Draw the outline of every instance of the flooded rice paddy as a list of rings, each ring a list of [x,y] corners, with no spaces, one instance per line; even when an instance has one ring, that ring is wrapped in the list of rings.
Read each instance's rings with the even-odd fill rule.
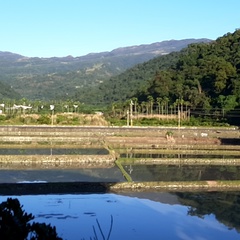
[[[108,150],[107,150],[103,148],[51,148],[48,147],[44,148],[0,148],[0,155],[97,155],[105,155],[109,153]]]
[[[227,191],[223,192],[208,192],[204,191],[192,192],[177,192],[147,191],[135,192],[129,191],[98,193],[86,194],[75,193],[66,191],[58,194],[50,192],[46,194],[38,193],[32,194],[26,193],[14,194],[14,190],[9,194],[0,194],[0,202],[6,201],[7,197],[18,198],[24,209],[35,216],[35,221],[48,223],[56,227],[59,235],[62,239],[76,240],[85,239],[109,239],[116,240],[120,239],[143,240],[149,239],[153,240],[166,239],[195,239],[222,240],[229,239],[234,240],[240,238],[240,211],[240,192]],[[127,152],[120,155],[120,159],[128,159],[126,163],[122,161],[123,168],[131,177],[134,182],[163,181],[193,181],[240,180],[240,166],[236,165],[188,164],[174,164],[140,163],[136,160],[145,159],[210,159],[214,160],[221,159],[240,159],[239,155],[225,155],[217,154],[209,156],[209,154],[181,154],[138,153],[129,155]],[[44,167],[40,168],[33,161],[27,164],[23,163],[19,165],[10,162],[6,164],[3,160],[0,164],[0,184],[25,183],[31,183],[37,189],[40,183],[103,182],[122,182],[126,181],[120,169],[115,164],[105,164],[98,166],[92,164],[80,165],[76,163],[55,165],[45,163]],[[0,156],[56,156],[65,155],[69,157],[80,155],[106,155],[110,153],[105,149],[51,148],[32,149],[28,148],[1,148]],[[128,160],[132,161],[131,165]]]
[[[132,180],[137,182],[154,181],[202,181],[225,180],[240,180],[240,164],[228,165],[224,164],[213,164],[215,160],[236,160],[240,159],[240,155],[222,155],[218,154],[213,155],[205,154],[180,154],[138,153],[129,155],[128,153],[121,153],[119,159],[128,160],[126,164],[123,160],[122,165],[125,171],[131,176]],[[120,170],[115,164],[90,164],[86,163],[82,164],[78,164],[75,159],[67,162],[54,161],[56,163],[48,162],[41,162],[37,164],[35,160],[31,161],[26,161],[22,160],[18,163],[9,161],[0,161],[0,183],[36,182],[123,182],[125,180]],[[0,156],[20,156],[31,156],[35,157],[46,156],[56,156],[66,156],[70,159],[76,156],[89,156],[94,155],[105,156],[109,154],[109,151],[103,148],[50,148],[0,148]],[[176,160],[185,160],[191,159],[192,162],[199,159],[211,159],[211,164],[170,164]],[[157,159],[164,160],[159,163],[154,161]],[[146,160],[144,162],[138,161],[142,159]],[[162,162],[166,159],[166,163]]]
[[[110,193],[102,194],[77,194],[49,195],[33,195],[11,196],[14,198],[18,198],[26,211],[33,213],[36,222],[42,222],[56,226],[57,233],[63,239],[75,240],[86,239],[105,239],[120,240],[124,239],[139,240],[180,239],[184,240],[188,239],[195,240],[203,239],[214,240],[225,240],[227,239],[236,240],[240,237],[239,211],[235,211],[239,206],[239,193],[200,193],[171,193],[152,192],[148,193],[138,193],[114,194]],[[0,196],[0,202],[5,201],[8,196]]]

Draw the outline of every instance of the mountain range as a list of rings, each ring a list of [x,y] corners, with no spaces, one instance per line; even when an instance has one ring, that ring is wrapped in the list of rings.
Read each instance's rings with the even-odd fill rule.
[[[96,90],[100,88],[103,83],[108,82],[110,78],[114,77],[139,64],[146,62],[159,56],[167,55],[172,52],[177,52],[186,47],[190,44],[202,42],[206,43],[212,41],[209,39],[185,39],[183,40],[172,40],[135,46],[123,47],[115,49],[109,52],[91,53],[84,56],[76,57],[69,56],[63,57],[41,58],[36,57],[32,58],[9,52],[0,52],[0,98],[11,98],[13,99],[24,98],[32,100],[56,100],[66,98],[70,98],[81,94],[81,99],[85,99],[84,93],[86,97],[88,93],[87,89],[93,89],[98,94]]]

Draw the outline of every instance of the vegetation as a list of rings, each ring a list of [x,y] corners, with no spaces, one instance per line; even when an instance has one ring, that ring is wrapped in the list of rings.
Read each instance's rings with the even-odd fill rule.
[[[143,114],[149,116],[155,114],[161,115],[161,119],[165,118],[191,122],[190,116],[200,119],[205,122],[223,123],[239,124],[238,118],[240,115],[240,48],[239,44],[240,38],[240,30],[236,30],[233,34],[229,33],[210,43],[204,43],[192,44],[178,53],[173,53],[166,56],[156,58],[143,64],[137,66],[110,80],[115,83],[111,85],[114,92],[109,91],[104,100],[115,102],[112,106],[114,116],[126,117],[128,111],[135,115]],[[120,102],[125,99],[129,99],[123,103]],[[130,105],[130,98],[133,106]]]
[[[176,193],[180,202],[188,207],[188,214],[191,216],[196,216],[202,218],[206,215],[213,214],[215,215],[217,220],[225,225],[230,229],[235,228],[237,232],[240,232],[239,221],[240,217],[239,212],[239,192],[217,192],[213,192],[197,193],[184,193],[182,192]]]
[[[82,111],[87,112],[86,106],[95,106],[95,111],[103,111],[111,125],[176,125],[180,126],[203,125],[218,125],[239,124],[240,108],[240,29],[232,33],[228,33],[215,41],[204,43],[194,43],[179,52],[174,52],[137,65],[118,75],[114,72],[109,73],[108,78],[99,72],[109,67],[107,62],[90,65],[86,65],[84,78],[87,83],[73,91],[68,90],[78,84],[82,70],[78,69],[76,59],[69,58],[61,59],[61,64],[63,60],[75,67],[71,68],[68,64],[61,69],[58,64],[60,60],[50,59],[46,60],[52,67],[56,67],[59,72],[51,73],[50,68],[43,73],[52,77],[46,81],[36,80],[39,85],[37,99],[41,94],[41,86],[44,86],[44,91],[46,95],[50,96],[51,87],[43,85],[54,82],[54,98],[62,99],[54,101],[55,108],[54,112],[69,112]],[[32,59],[32,64],[35,68],[36,74],[41,69],[42,59]],[[24,61],[18,59],[14,67],[26,66]],[[40,107],[41,101],[33,103],[38,109],[38,114],[44,112]],[[89,55],[82,64],[94,63]],[[41,116],[39,122],[50,123],[45,116]],[[60,116],[55,121],[59,123],[65,122],[64,117]],[[94,78],[95,83],[87,80],[90,75]],[[114,59],[120,61],[120,55],[114,55]],[[70,80],[62,86],[64,79]],[[104,56],[104,60],[109,59],[109,55]],[[20,121],[30,121],[23,117]],[[13,114],[6,114],[8,119]],[[75,110],[73,105],[79,105]],[[32,91],[31,85],[28,91]],[[72,120],[70,124],[76,124]],[[70,92],[76,94],[71,96]],[[89,112],[94,109],[90,107]]]
[[[8,85],[1,82],[0,83],[0,99],[6,98],[11,99],[20,99],[20,94],[15,91]]]
[[[104,118],[101,111],[100,112],[98,108],[85,105],[78,102],[74,102],[69,100],[65,101],[53,101],[49,102],[43,101],[31,101],[23,98],[17,101],[15,100],[3,100],[0,106],[0,124],[5,125],[42,125],[40,124],[49,125],[108,125],[107,121]]]
[[[86,117],[85,113],[92,113],[103,111],[103,106],[109,105],[109,109],[104,109],[106,119],[113,125],[196,125],[226,125],[230,123],[239,124],[240,98],[240,30],[236,30],[233,34],[229,33],[213,42],[209,43],[193,44],[178,53],[172,53],[138,65],[117,76],[118,71],[116,62],[103,62],[99,65],[91,61],[90,65],[84,63],[80,70],[77,61],[73,64],[74,69],[69,68],[70,62],[74,62],[73,58],[64,59],[65,63],[57,64],[54,58],[46,60],[48,68],[43,71],[42,60],[36,59],[17,61],[7,69],[1,61],[0,68],[1,72],[0,81],[15,83],[14,89],[21,88],[20,92],[38,99],[62,99],[53,101],[37,101],[22,98],[10,87],[5,84],[0,83],[1,94],[0,119],[0,124],[37,124],[80,125],[92,124],[97,125],[101,120],[103,125],[108,123],[101,117],[97,118],[94,114]],[[32,240],[44,234],[51,237],[44,239],[58,239],[55,228],[45,224],[31,223],[33,216],[25,213],[17,200],[8,199],[8,201],[0,204],[0,214],[1,224],[0,233],[1,239],[17,239],[22,236],[22,240],[30,235]],[[174,174],[169,174],[172,170],[172,166],[141,166],[140,172],[133,170],[132,179],[118,160],[116,163],[129,182],[137,178],[144,170],[147,180],[152,179],[153,172],[162,171],[157,176],[157,181],[179,179],[193,180],[210,174],[205,167],[194,169],[190,166],[182,168],[177,173],[174,169]],[[207,205],[203,198],[197,200],[183,194],[179,197],[195,202],[188,214],[201,216],[212,212],[213,205]],[[210,166],[211,177],[218,179],[221,171],[226,171],[226,178],[232,177],[238,179],[237,166],[222,166],[220,170]],[[225,222],[230,218],[219,206],[214,210]],[[79,89],[74,96],[73,100],[69,100],[69,95]],[[239,217],[236,213],[233,226],[237,223]],[[29,66],[33,66],[34,72],[28,73]],[[115,71],[110,71],[110,64],[114,65]],[[13,76],[14,72],[20,74],[14,80]],[[171,137],[173,133],[169,131],[165,137]],[[115,58],[116,61],[122,60],[124,66],[124,58]],[[111,226],[108,236],[110,236],[113,221],[111,218]],[[96,106],[90,108],[86,102]],[[25,85],[30,87],[24,92]],[[240,202],[237,197],[234,202]],[[16,60],[22,59],[19,55]],[[222,201],[227,201],[227,196]],[[26,69],[23,75],[22,69]],[[108,81],[106,76],[111,77]],[[101,228],[97,221],[99,230]],[[133,61],[132,57],[129,61]]]
[[[126,171],[122,165],[121,162],[122,161],[116,160],[115,163],[123,175],[125,179],[129,182],[132,182],[132,178],[131,177]]]
[[[168,53],[174,50],[177,51],[185,47],[190,43],[209,40],[203,39],[187,39],[185,40],[167,41],[160,43],[116,49],[110,52],[94,53],[75,58],[70,56],[59,58],[30,58],[15,54],[6,52],[0,52],[0,82],[5,84],[11,86],[12,92],[14,90],[23,97],[33,100],[41,99],[42,100],[71,99],[75,92],[78,91],[79,101],[89,104],[89,100],[96,103],[99,101],[93,101],[93,99],[97,100],[94,95],[89,96],[87,88],[99,88],[104,81],[123,72],[127,69],[135,65],[149,60],[164,53]],[[0,87],[0,97],[9,97]]]
[[[7,198],[7,201],[0,203],[0,239],[15,240],[19,239],[22,240],[60,240],[63,238],[58,237],[55,226],[53,228],[50,224],[40,223],[34,222],[34,216],[25,212],[22,208],[18,199]],[[97,229],[93,224],[93,236],[89,239],[100,239],[100,235],[103,240],[109,240],[110,238],[113,226],[113,217],[111,214],[111,219],[109,231],[105,237],[100,222],[96,218]]]
[[[17,199],[8,198],[7,201],[0,203],[0,238],[3,239],[13,240],[20,239],[22,240],[27,239],[33,240],[37,239],[54,240],[58,240],[63,239],[58,237],[56,232],[56,228],[51,226],[44,223],[39,223],[33,222],[34,218],[32,214],[27,214],[22,208],[22,207]]]
[[[174,65],[165,70],[158,71],[150,82],[148,88],[135,95],[140,102],[147,101],[149,96],[153,98],[155,103],[164,108],[174,108],[176,105],[182,114],[184,108],[187,109],[191,108],[191,114],[197,116],[204,114],[209,116],[213,116],[217,119],[231,118],[235,117],[239,117],[240,97],[240,48],[239,44],[240,38],[240,30],[236,30],[233,34],[229,33],[213,42],[206,44],[194,44],[185,49],[178,55],[178,59]]]

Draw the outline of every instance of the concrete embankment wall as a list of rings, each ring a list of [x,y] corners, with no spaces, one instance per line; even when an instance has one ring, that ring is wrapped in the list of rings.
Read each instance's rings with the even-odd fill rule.
[[[115,193],[151,191],[169,191],[173,192],[175,191],[179,192],[182,191],[186,192],[201,191],[201,192],[208,191],[239,191],[240,181],[199,181],[197,182],[140,182],[136,183],[116,182],[88,182],[58,183],[44,183],[30,184],[26,183],[0,184],[0,189],[1,195],[18,195],[41,194],[45,194],[78,193],[106,193],[110,192]]]
[[[224,137],[239,138],[240,136],[239,130],[235,128],[204,128],[184,127],[180,128],[168,127],[111,127],[77,126],[27,126],[0,126],[0,136],[8,136],[6,135],[15,136],[35,136],[33,135],[42,136],[100,136],[135,136],[133,137],[142,136],[147,136],[164,137],[169,130],[173,133],[173,136],[188,137],[206,137],[215,138]]]
[[[66,127],[51,126],[53,127],[45,126],[0,126],[0,143],[14,143],[12,142],[20,143],[42,143],[46,142],[61,143],[75,143],[83,145],[88,145],[97,144],[102,145],[107,143],[111,146],[119,148],[120,147],[127,147],[136,145],[150,147],[157,147],[161,145],[171,146],[180,145],[222,145],[225,139],[226,145],[230,145],[238,141],[240,146],[240,134],[238,129],[230,128],[179,128],[181,129],[173,128],[158,128],[150,127],[146,128],[142,127],[141,128],[135,127],[130,128],[118,127],[72,127],[64,126]],[[173,138],[166,138],[166,134],[169,130],[173,133]]]
[[[0,155],[0,169],[25,169],[29,168],[34,169],[52,169],[85,168],[110,168],[114,166],[114,162],[115,160],[112,155]]]

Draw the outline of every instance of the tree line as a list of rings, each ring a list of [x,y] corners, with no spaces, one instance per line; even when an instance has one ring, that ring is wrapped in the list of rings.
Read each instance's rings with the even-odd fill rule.
[[[207,113],[213,111],[221,111],[223,115],[231,111],[239,108],[240,104],[240,30],[236,30],[233,34],[229,33],[210,43],[192,44],[181,52],[176,63],[166,69],[158,71],[145,89],[140,90],[135,96],[141,101],[146,101],[151,95],[157,102],[157,99],[169,99],[169,105],[173,104],[178,100],[182,101],[193,109],[201,109]]]
[[[203,43],[191,44],[180,52],[170,54],[166,56],[156,58],[148,62],[129,70],[120,76],[118,76],[119,84],[115,83],[116,87],[119,87],[119,93],[125,92],[122,97],[130,99],[134,102],[135,109],[137,105],[139,110],[147,114],[154,112],[160,114],[168,114],[176,109],[182,113],[187,110],[194,116],[206,116],[213,117],[221,121],[226,121],[237,125],[240,114],[240,30],[237,30],[233,33],[228,33],[212,42],[208,43]],[[114,98],[111,92],[104,98],[114,102]],[[122,102],[123,109],[127,104],[120,100],[115,95],[116,101],[114,104]],[[129,83],[129,86],[124,84],[124,82]],[[133,84],[135,84],[136,88],[134,91]]]

